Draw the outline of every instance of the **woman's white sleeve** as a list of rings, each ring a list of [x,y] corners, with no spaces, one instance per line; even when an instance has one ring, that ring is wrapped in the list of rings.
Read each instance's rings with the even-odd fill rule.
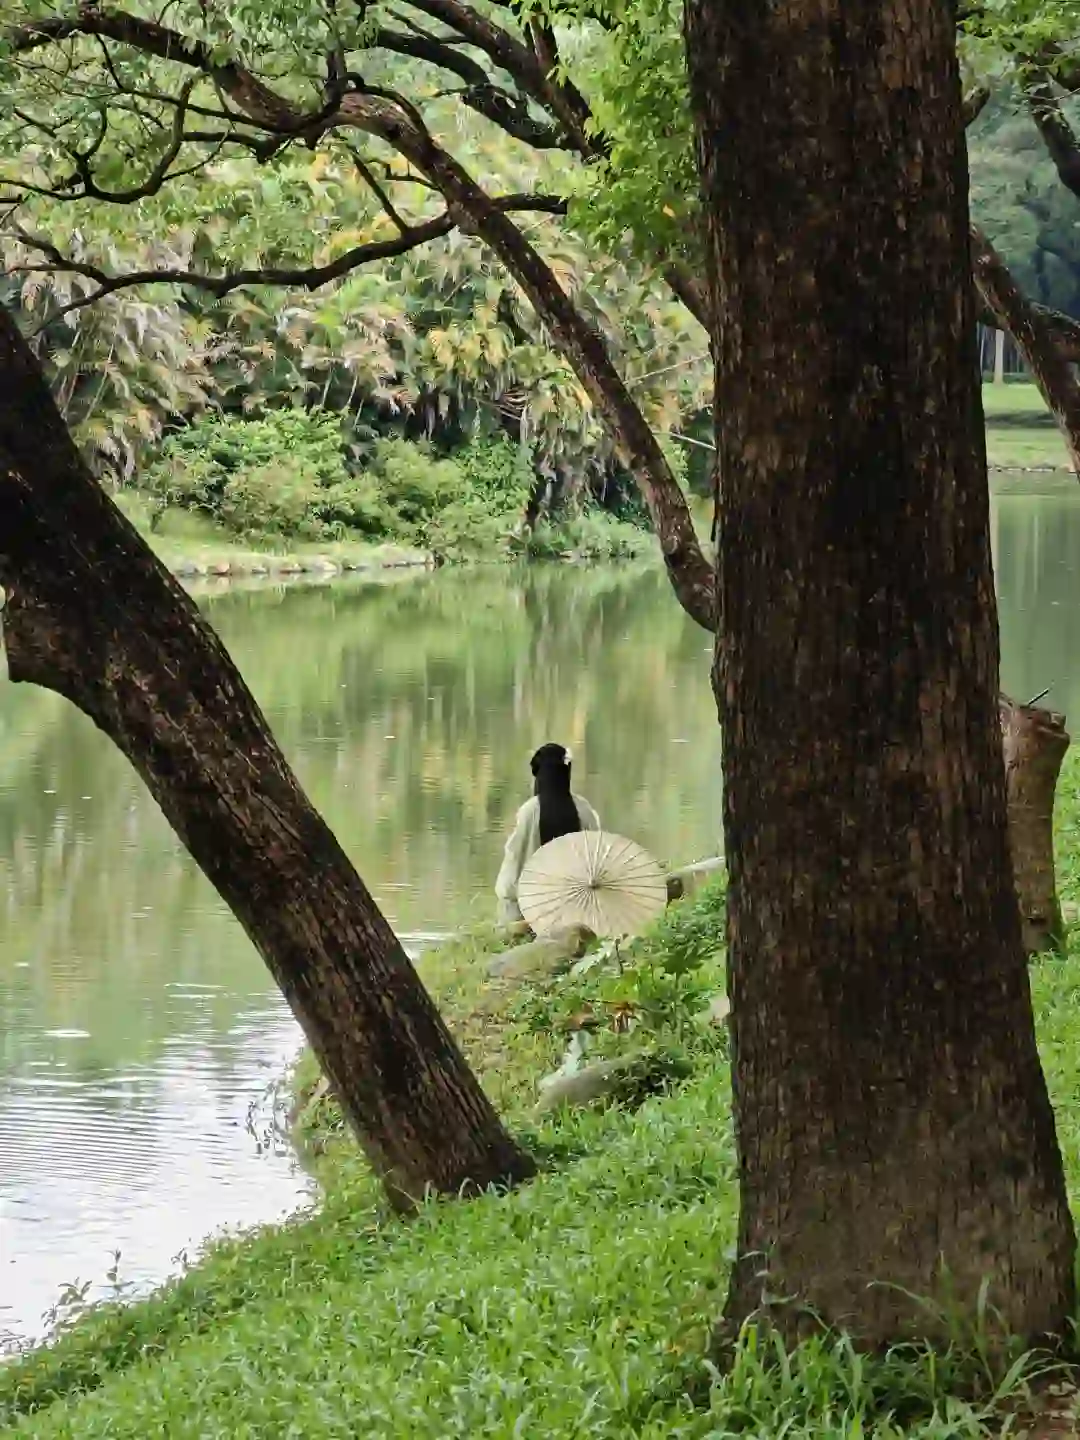
[[[527,805],[518,811],[514,830],[506,843],[503,861],[496,880],[495,889],[496,896],[503,901],[516,900],[518,881],[526,859],[526,850],[528,830]]]
[[[579,816],[584,830],[598,830],[602,829],[598,814],[588,801],[583,801],[579,810]]]

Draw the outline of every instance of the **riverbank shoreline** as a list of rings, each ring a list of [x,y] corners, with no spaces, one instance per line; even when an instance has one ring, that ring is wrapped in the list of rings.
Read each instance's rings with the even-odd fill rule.
[[[610,563],[625,560],[641,563],[660,559],[652,532],[609,517],[608,524],[623,532],[623,538],[607,548],[611,537],[598,536],[599,544],[580,546],[569,530],[562,545],[558,525],[536,555],[525,545],[511,553],[469,555],[443,562],[430,550],[394,541],[373,542],[356,537],[331,543],[243,542],[206,518],[173,509],[158,516],[140,491],[122,491],[113,499],[173,576],[185,582],[245,580],[283,583],[305,579],[325,582],[343,576],[432,571],[444,564],[455,569],[485,564],[504,565],[534,561],[575,564]],[[1076,484],[1074,472],[1055,464],[1024,466],[990,464],[989,471],[992,494],[1061,493]],[[690,494],[688,501],[698,537],[707,555],[711,555],[712,504],[707,499]]]
[[[394,539],[374,540],[354,533],[333,541],[302,541],[270,536],[246,537],[233,533],[208,516],[175,507],[159,510],[144,493],[130,488],[113,494],[114,502],[170,572],[182,581],[248,579],[281,583],[306,577],[324,581],[351,574],[366,574],[512,564],[534,560],[561,563],[586,563],[659,558],[652,531],[598,511],[585,524],[581,517],[568,517],[566,523],[540,529],[490,553],[458,545],[450,555],[439,555],[432,548]]]
[[[615,1057],[639,1046],[686,1061],[652,1089],[599,1107],[544,1108],[544,1084],[565,1062],[577,1015],[603,1016],[615,1001],[603,969],[514,972],[498,962],[514,954],[505,931],[482,927],[418,956],[420,972],[494,1103],[541,1163],[538,1178],[510,1195],[428,1204],[411,1223],[390,1214],[308,1051],[285,1082],[297,1103],[292,1120],[322,1189],[322,1206],[285,1223],[210,1244],[189,1270],[144,1299],[93,1311],[51,1341],[0,1366],[0,1436],[56,1440],[137,1440],[152,1432],[189,1440],[273,1432],[286,1415],[294,1433],[317,1438],[347,1433],[430,1440],[453,1434],[511,1440],[522,1432],[558,1436],[587,1432],[604,1440],[787,1433],[839,1440],[894,1406],[912,1418],[907,1434],[930,1438],[946,1408],[956,1439],[1000,1434],[1002,1419],[1030,1401],[1023,1372],[1007,1394],[973,1393],[963,1355],[889,1357],[887,1372],[835,1345],[804,1344],[774,1371],[748,1343],[726,1377],[707,1371],[708,1327],[721,1307],[737,1213],[737,1170],[732,1138],[725,1026],[704,1002],[723,986],[721,876],[669,909],[640,956],[654,975],[704,942],[679,1010],[643,1035],[600,1022],[591,1056]],[[1080,1023],[1072,998],[1080,984],[1080,936],[1074,931],[1066,959],[1033,963],[1031,976],[1041,1050],[1074,1207],[1080,1202],[1080,1111],[1073,1102]],[[1080,899],[1080,762],[1070,756],[1062,776],[1056,821],[1062,899],[1071,915]],[[623,954],[620,996],[638,966]]]
[[[425,555],[352,558],[342,558],[320,555],[311,557],[270,555],[254,558],[240,554],[230,557],[221,555],[213,559],[198,561],[184,557],[164,560],[173,577],[183,580],[216,579],[264,579],[272,581],[285,581],[304,578],[331,579],[340,576],[398,570],[430,570],[435,568],[431,557]]]

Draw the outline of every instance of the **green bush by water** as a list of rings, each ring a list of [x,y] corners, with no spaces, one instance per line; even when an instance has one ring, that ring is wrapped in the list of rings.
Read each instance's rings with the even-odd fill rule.
[[[722,979],[723,889],[715,885],[675,907],[630,951],[561,979],[492,997],[485,964],[499,943],[493,931],[479,931],[423,959],[424,975],[497,1105],[542,1161],[539,1178],[513,1194],[460,1203],[431,1202],[409,1223],[386,1215],[364,1164],[325,1097],[303,1116],[308,1136],[321,1138],[326,1201],[320,1213],[213,1247],[204,1260],[146,1301],[92,1313],[48,1347],[0,1368],[0,1435],[73,1440],[223,1440],[227,1437],[431,1437],[595,1437],[599,1440],[782,1437],[786,1440],[954,1440],[1016,1432],[1038,1358],[1017,1355],[1011,1365],[989,1365],[975,1340],[943,1353],[905,1346],[878,1357],[859,1356],[843,1337],[825,1335],[786,1353],[751,1330],[743,1336],[730,1370],[720,1375],[706,1361],[710,1328],[720,1312],[737,1213],[737,1177],[723,1039],[701,1023],[703,1004]],[[639,1018],[635,1036],[610,1023],[602,1041],[605,1052],[631,1041],[679,1045],[693,1064],[690,1080],[636,1108],[533,1116],[538,1082],[563,1056],[573,1012],[587,1006],[610,1015],[629,1005]],[[1032,982],[1042,1051],[1071,1190],[1080,1195],[1080,1107],[1074,1082],[1080,1039],[1080,947],[1064,960],[1033,965]],[[1079,765],[1070,762],[1062,778],[1059,837],[1070,845],[1077,835]],[[1077,885],[1077,866],[1063,856],[1066,899]],[[306,1059],[298,1083],[309,1090],[318,1074]]]
[[[331,543],[356,538],[422,547],[446,561],[499,557],[521,552],[552,556],[570,549],[594,558],[618,558],[643,552],[651,538],[636,525],[605,516],[584,515],[521,540],[522,521],[534,478],[528,452],[501,436],[479,437],[450,454],[438,454],[427,444],[391,438],[376,439],[359,451],[347,447],[340,415],[284,408],[253,419],[207,413],[168,438],[142,482],[156,508],[156,521],[168,509],[200,513],[246,543],[294,541]]]

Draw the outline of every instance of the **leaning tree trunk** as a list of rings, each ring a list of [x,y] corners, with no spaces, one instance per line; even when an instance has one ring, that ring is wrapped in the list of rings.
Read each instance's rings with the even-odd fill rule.
[[[1025,953],[1031,955],[1049,952],[1064,953],[1065,933],[1056,885],[1053,839],[1053,813],[1057,781],[1070,741],[1063,715],[1029,705],[1018,705],[1002,695],[1000,705],[1010,842]]]
[[[689,507],[660,445],[613,362],[603,338],[560,284],[553,270],[519,228],[463,168],[403,106],[369,94],[348,95],[341,106],[341,121],[380,136],[420,171],[445,198],[462,233],[475,234],[492,250],[521,288],[605,422],[623,463],[632,475],[650,515],[672,587],[685,611],[706,630],[715,626],[715,575],[698,542]]]
[[[305,797],[236,668],[199,611],[91,477],[70,439],[31,354],[7,312],[0,307],[0,577],[6,594],[3,628],[10,677],[50,687],[76,704],[122,749],[142,776],[176,832],[256,944],[298,1019],[395,1205],[404,1208],[429,1189],[447,1193],[525,1178],[533,1167],[508,1136],[451,1038],[398,941],[326,824]]]
[[[736,1324],[757,1313],[792,1334],[810,1310],[872,1344],[948,1330],[916,1297],[949,1303],[952,1319],[975,1319],[984,1278],[1000,1324],[1023,1337],[1062,1333],[1072,1312],[1074,1239],[1050,1104],[1038,1056],[1009,855],[998,706],[998,650],[966,212],[967,180],[951,7],[934,0],[687,0],[688,53],[703,182],[714,302],[719,464],[718,630],[714,682],[723,736],[735,1107],[742,1208],[726,1318]]]
[[[972,225],[971,240],[974,279],[980,297],[999,325],[1011,335],[1029,368],[1044,400],[1054,416],[1067,449],[1071,467],[1080,476],[1080,388],[1073,363],[1056,343],[1051,324],[1041,309],[1030,302],[1022,292],[998,253],[982,231]]]

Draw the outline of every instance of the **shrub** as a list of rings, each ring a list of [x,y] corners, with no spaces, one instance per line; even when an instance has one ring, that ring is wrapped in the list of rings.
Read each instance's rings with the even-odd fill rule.
[[[348,482],[339,423],[332,414],[282,409],[255,420],[215,414],[202,415],[186,428],[171,435],[145,476],[146,487],[166,503],[206,512],[238,534],[291,536],[316,539],[323,535],[319,506],[323,495]]]
[[[649,548],[647,533],[602,511],[586,511],[555,526],[540,526],[523,541],[520,526],[535,478],[529,451],[501,436],[481,436],[445,456],[428,444],[387,437],[356,447],[357,424],[323,411],[271,410],[259,419],[206,413],[169,437],[145,476],[145,487],[157,513],[169,506],[203,512],[236,534],[250,539],[335,540],[352,534],[425,546],[440,559],[498,558],[512,552],[553,558],[569,550],[587,559],[633,558]],[[364,468],[351,471],[348,455],[358,460],[363,452]]]
[[[315,539],[320,538],[321,527],[312,507],[318,483],[302,459],[293,461],[287,456],[256,469],[245,466],[234,472],[226,481],[217,510],[218,517],[229,528],[240,534],[269,535]]]
[[[456,498],[432,515],[424,529],[424,542],[440,560],[460,560],[478,556],[498,557],[507,555],[515,541],[534,479],[531,460],[527,451],[502,437],[480,438],[454,453],[453,460],[460,477]]]
[[[374,474],[380,498],[388,513],[421,538],[422,526],[435,514],[464,495],[466,482],[463,473],[454,459],[438,459],[428,444],[388,438],[378,443],[370,473]]]
[[[522,516],[535,480],[531,456],[527,450],[503,436],[476,439],[454,455],[462,472],[466,492],[504,513],[512,514],[516,522]]]
[[[587,509],[556,524],[541,522],[520,542],[523,553],[533,559],[555,559],[569,552],[583,559],[602,560],[632,559],[649,554],[655,542],[649,533],[635,524],[617,518],[603,510]]]

